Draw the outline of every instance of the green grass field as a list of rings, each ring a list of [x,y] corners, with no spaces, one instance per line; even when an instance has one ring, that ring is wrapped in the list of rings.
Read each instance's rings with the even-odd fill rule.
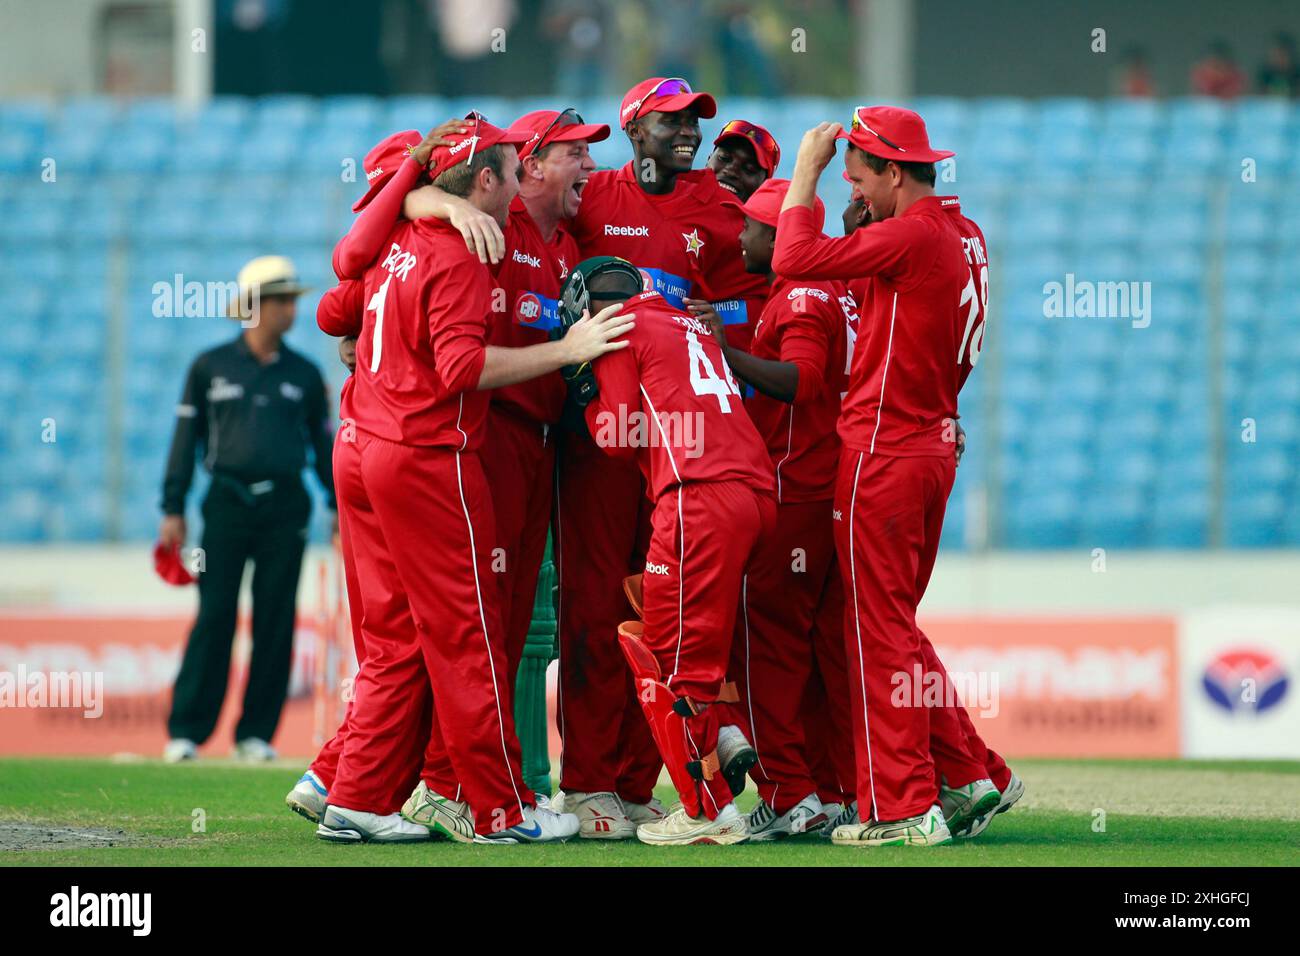
[[[1018,761],[1015,765],[1029,788],[1025,799],[975,840],[932,850],[900,848],[870,850],[834,847],[814,836],[779,843],[718,847],[658,848],[632,843],[606,844],[578,840],[563,846],[486,847],[439,843],[399,846],[337,846],[315,840],[312,825],[290,812],[281,801],[302,770],[297,764],[251,767],[209,762],[183,766],[84,759],[0,759],[0,865],[102,866],[341,865],[458,866],[660,866],[669,865],[802,866],[925,865],[956,866],[1066,865],[1071,866],[1226,866],[1295,865],[1300,861],[1300,762]],[[744,810],[756,799],[751,788],[739,802]],[[660,798],[671,803],[671,789],[661,788]]]

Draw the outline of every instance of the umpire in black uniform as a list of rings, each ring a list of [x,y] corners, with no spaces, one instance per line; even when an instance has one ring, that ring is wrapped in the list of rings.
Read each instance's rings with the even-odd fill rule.
[[[200,544],[204,562],[198,577],[199,608],[175,685],[164,758],[169,761],[190,760],[215,728],[227,687],[240,588],[246,561],[252,559],[252,655],[241,717],[235,731],[235,757],[264,761],[276,756],[270,746],[287,693],[296,613],[296,595],[312,505],[301,476],[310,446],[315,470],[334,508],[331,419],[323,378],[316,365],[281,342],[295,319],[297,298],[304,290],[289,259],[270,255],[249,262],[239,273],[240,309],[246,318],[238,338],[199,355],[190,368],[180,403],[163,486],[160,538],[164,545],[184,545],[186,499],[198,453],[213,479],[202,507],[204,525]]]

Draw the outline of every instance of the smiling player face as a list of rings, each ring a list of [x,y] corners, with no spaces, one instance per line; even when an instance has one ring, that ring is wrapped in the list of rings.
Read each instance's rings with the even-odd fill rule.
[[[881,221],[893,215],[897,200],[897,187],[901,180],[901,172],[896,165],[887,165],[882,173],[875,173],[865,162],[856,149],[850,149],[845,154],[845,173],[853,189],[852,200],[862,199],[867,203],[870,221]]]
[[[684,110],[669,113],[656,111],[647,114],[635,123],[630,130],[633,142],[639,144],[640,157],[652,159],[662,169],[673,174],[690,171],[702,139],[697,108],[691,107]]]
[[[706,162],[707,167],[714,172],[719,185],[738,196],[741,201],[746,201],[767,178],[767,172],[759,165],[753,145],[741,137],[735,136],[725,139],[716,146]]]

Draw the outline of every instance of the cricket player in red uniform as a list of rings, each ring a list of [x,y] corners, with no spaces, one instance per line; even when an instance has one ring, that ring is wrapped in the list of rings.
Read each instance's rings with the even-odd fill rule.
[[[487,390],[536,377],[622,346],[609,342],[631,324],[610,311],[572,326],[582,331],[575,341],[511,349],[486,344],[492,282],[453,226],[424,222],[400,222],[390,230],[387,251],[365,272],[365,312],[351,401],[355,417],[355,442],[335,444],[335,472],[345,484],[350,537],[361,594],[365,654],[336,776],[318,834],[323,840],[427,840],[430,830],[385,810],[389,787],[381,785],[385,773],[394,773],[410,737],[419,737],[418,715],[432,687],[433,713],[422,783],[473,819],[476,841],[512,843],[565,839],[577,831],[577,819],[538,807],[521,780],[518,745],[504,687],[504,643],[496,589],[491,582],[491,543],[495,537],[491,497],[477,456],[487,412]],[[454,145],[434,149],[429,173],[443,190],[464,196],[503,225],[518,188],[518,159],[513,145],[527,138],[492,126],[476,114],[470,133],[453,137]]]
[[[735,205],[735,200],[746,201],[763,182],[774,176],[780,161],[780,148],[772,134],[762,126],[743,120],[730,120],[714,140],[714,149],[706,161],[706,169],[713,172],[719,213],[703,222],[704,256],[695,264],[694,277],[701,296],[685,300],[687,311],[712,323],[712,316],[717,315],[724,324],[728,344],[747,352],[768,292],[765,278],[748,272],[735,240],[744,226],[744,217]]]
[[[659,845],[742,842],[749,835],[718,757],[719,701],[726,672],[742,576],[761,534],[772,527],[775,509],[771,466],[761,440],[744,410],[738,388],[705,322],[669,305],[658,292],[637,292],[642,283],[637,267],[613,256],[585,259],[567,279],[560,306],[567,320],[603,302],[626,303],[639,317],[627,338],[630,348],[599,360],[579,376],[569,375],[571,392],[585,408],[586,423],[602,453],[634,460],[644,472],[654,504],[642,591],[644,625],[624,623],[619,636],[639,690],[633,697],[643,709],[660,753],[683,804],[662,820],[639,825],[636,836],[643,842]]]
[[[997,809],[1001,798],[957,713],[962,705],[931,706],[918,687],[906,692],[917,674],[940,675],[946,690],[953,687],[916,622],[916,611],[932,570],[955,468],[957,394],[970,368],[969,343],[983,319],[981,300],[971,307],[972,277],[957,230],[934,191],[934,163],[953,154],[931,149],[922,118],[907,109],[877,107],[856,109],[850,134],[827,122],[805,133],[780,221],[773,265],[780,274],[801,278],[867,278],[865,298],[839,430],[843,444],[834,503],[836,545],[846,592],[845,628],[860,807],[871,811],[868,821],[837,827],[832,838],[838,845],[938,845]],[[817,179],[834,154],[837,137],[851,140],[845,159],[846,174],[871,211],[872,224],[840,239],[826,239],[812,225]]]
[[[746,268],[771,286],[748,353],[728,344],[715,317],[710,323],[731,369],[756,392],[744,402],[773,462],[778,506],[775,531],[764,539],[746,572],[729,672],[738,685],[740,718],[758,755],[750,774],[758,786],[760,800],[748,816],[751,839],[766,840],[819,830],[828,820],[806,751],[806,738],[816,732],[827,742],[836,778],[832,791],[840,804],[853,786],[853,763],[842,625],[843,603],[834,551],[832,501],[840,447],[836,429],[858,315],[845,286],[840,280],[797,282],[771,272],[777,221],[790,181],[776,178],[763,183],[743,205],[736,203],[746,222],[740,238]],[[806,724],[805,699],[816,669],[833,719]],[[813,225],[820,232],[825,210],[817,200]]]
[[[327,334],[340,338],[340,355],[351,373],[355,367],[355,342],[361,328],[365,304],[364,286],[357,278],[378,253],[378,245],[388,233],[405,190],[420,177],[427,177],[427,163],[435,147],[453,145],[445,136],[468,128],[463,120],[450,120],[423,137],[413,129],[387,137],[367,154],[364,163],[368,186],[366,194],[353,205],[369,224],[374,249],[365,255],[344,237],[334,252],[334,266],[342,282],[322,295],[317,312],[318,326]],[[350,700],[342,724],[284,800],[293,811],[318,824],[328,802],[328,792],[335,775],[352,707]],[[361,600],[348,531],[341,519],[339,533],[357,665],[365,663],[365,648],[361,626]],[[335,439],[352,441],[354,421],[349,400],[354,379],[349,377],[342,388],[340,406],[341,427]],[[406,773],[395,781],[395,795],[409,791],[419,776],[418,762],[414,757],[403,765]],[[473,206],[470,221],[481,229],[481,220],[492,218]],[[464,222],[460,225],[468,243],[472,237]],[[395,189],[384,189],[394,179],[399,180]]]
[[[559,620],[560,642],[559,718],[563,740],[560,805],[581,815],[584,838],[631,838],[639,825],[663,815],[652,791],[660,769],[659,757],[634,697],[624,660],[614,640],[617,626],[632,614],[621,591],[622,578],[643,568],[649,531],[649,507],[635,463],[603,455],[586,433],[565,432],[560,446],[554,536],[560,583]],[[720,203],[731,196],[711,169],[691,169],[701,141],[698,120],[716,115],[715,100],[678,78],[650,78],[629,90],[620,107],[620,123],[633,147],[633,160],[620,169],[596,171],[589,179],[572,229],[584,257],[615,255],[633,262],[642,272],[646,288],[656,290],[674,308],[714,295],[731,297],[717,305],[732,329],[748,322],[741,288],[702,288],[703,262],[728,253],[739,264],[738,216]],[[741,773],[752,753],[747,743],[729,755],[732,774]],[[709,236],[728,234],[726,248]],[[736,269],[752,288],[752,279]],[[745,188],[738,175],[734,187]]]

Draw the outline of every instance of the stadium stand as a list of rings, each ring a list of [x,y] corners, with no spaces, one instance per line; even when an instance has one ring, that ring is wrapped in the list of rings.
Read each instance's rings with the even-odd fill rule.
[[[992,250],[991,320],[980,365],[961,398],[971,448],[959,471],[945,534],[946,548],[1300,546],[1300,273],[1300,194],[1288,185],[1300,170],[1300,106],[1281,101],[998,100],[929,99],[912,103],[929,121],[933,142],[956,149],[955,181],[942,183],[984,227]],[[236,332],[229,319],[156,316],[156,283],[230,281],[244,260],[273,251],[290,255],[315,291],[304,298],[289,343],[320,362],[336,392],[344,377],[333,345],[313,322],[316,300],[332,284],[331,245],[349,223],[366,148],[391,129],[428,125],[476,105],[496,119],[545,105],[524,100],[472,103],[423,97],[392,98],[271,96],[259,99],[220,98],[188,117],[164,101],[70,100],[57,104],[0,103],[0,294],[9,313],[7,348],[0,350],[0,541],[145,540],[156,530],[158,489],[177,396],[190,357]],[[1075,280],[1150,283],[1148,317],[1047,318],[1044,285]],[[769,125],[785,147],[782,175],[788,175],[800,135],[817,118],[849,115],[849,102],[794,99],[723,103],[726,115],[705,123],[701,162],[721,121],[736,115]],[[618,135],[592,149],[602,166],[625,162],[627,146]],[[823,198],[832,210],[842,209],[848,190],[833,173],[823,178]],[[578,104],[589,119],[615,116],[617,102]],[[318,507],[313,537],[323,540],[327,516]]]

